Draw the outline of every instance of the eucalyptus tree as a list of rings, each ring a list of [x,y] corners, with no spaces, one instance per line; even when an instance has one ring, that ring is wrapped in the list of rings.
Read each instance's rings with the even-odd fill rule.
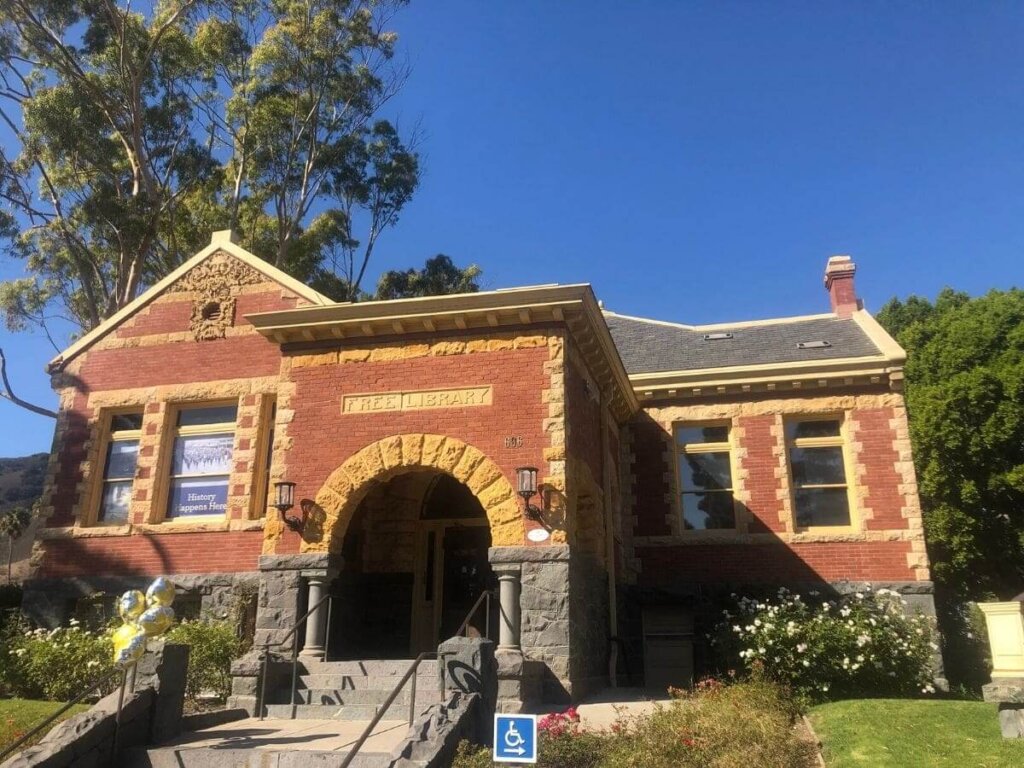
[[[97,326],[206,243],[210,229],[235,228],[248,248],[301,279],[325,286],[339,299],[355,298],[380,234],[394,223],[416,188],[420,171],[415,146],[379,115],[382,107],[402,87],[407,71],[395,61],[396,34],[387,28],[403,0],[161,0],[134,8],[130,0],[5,0],[0,6],[0,203],[0,232],[9,258],[23,262],[25,277],[0,283],[0,306],[9,329],[44,328],[57,318],[85,331]]]

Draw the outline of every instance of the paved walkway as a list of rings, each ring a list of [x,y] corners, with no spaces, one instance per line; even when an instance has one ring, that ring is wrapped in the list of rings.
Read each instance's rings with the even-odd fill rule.
[[[248,718],[185,734],[170,742],[161,744],[159,748],[176,748],[181,749],[204,748],[269,750],[336,751],[346,752],[356,742],[370,721],[321,720],[307,719],[264,719]],[[408,729],[407,721],[382,720],[361,749],[361,753],[388,753],[404,739]]]
[[[621,716],[630,717],[647,714],[654,710],[659,701],[663,704],[669,701],[668,693],[637,688],[608,688],[590,697],[576,706],[583,727],[590,730],[608,730]],[[566,711],[568,705],[557,707],[544,707],[538,714]]]

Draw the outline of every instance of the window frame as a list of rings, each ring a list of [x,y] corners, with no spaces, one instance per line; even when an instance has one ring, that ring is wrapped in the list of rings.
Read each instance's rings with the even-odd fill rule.
[[[254,459],[255,465],[252,480],[251,507],[248,518],[256,520],[266,518],[272,496],[270,484],[274,459],[274,442],[276,438],[277,399],[274,394],[262,398],[259,416],[259,426]]]
[[[738,473],[734,425],[731,419],[713,419],[711,420],[689,420],[673,422],[670,436],[673,450],[673,471],[675,479],[675,522],[680,536],[709,536],[734,534],[740,532],[741,522],[736,494]],[[680,468],[680,460],[683,455],[706,453],[721,453],[726,452],[728,456],[731,483],[730,488],[706,492],[713,493],[726,493],[731,494],[734,523],[733,527],[723,528],[688,529],[686,526],[683,499],[684,494],[688,493],[683,486]],[[717,442],[680,444],[677,433],[682,429],[709,427],[726,427],[728,439],[724,442]]]
[[[795,533],[820,534],[846,534],[860,531],[860,520],[851,470],[855,469],[848,432],[848,415],[844,412],[830,412],[819,414],[783,415],[782,434],[787,470],[792,528]],[[835,489],[845,487],[849,514],[849,523],[845,525],[819,525],[801,526],[798,521],[797,499],[797,491],[801,489]],[[806,484],[798,486],[794,479],[792,453],[792,448],[835,448],[840,447],[843,459],[844,484]],[[791,424],[816,421],[833,421],[838,423],[839,432],[837,436],[789,439],[788,428]]]
[[[231,483],[235,473],[234,464],[238,440],[238,426],[241,407],[240,399],[220,399],[207,401],[193,401],[168,404],[165,437],[162,443],[159,475],[161,487],[155,497],[161,500],[158,513],[154,510],[155,522],[177,525],[186,525],[192,523],[227,522],[230,518]],[[173,480],[196,475],[173,475],[175,442],[181,436],[224,434],[229,432],[232,436],[232,451],[231,468],[227,474],[228,492],[228,507],[223,514],[183,515],[173,517],[169,516]],[[234,421],[181,427],[177,424],[181,413],[185,411],[217,408],[232,407],[236,408]],[[208,475],[212,477],[220,477],[223,475]]]
[[[143,429],[145,424],[145,405],[136,405],[105,410],[101,419],[101,430],[96,461],[97,471],[96,481],[93,485],[93,494],[89,502],[86,524],[90,526],[115,527],[123,527],[132,523],[130,506],[127,520],[121,521],[101,520],[101,515],[105,488],[108,482],[125,482],[125,479],[110,480],[106,477],[109,459],[108,453],[112,443],[135,440],[140,450],[142,446]],[[113,430],[113,423],[115,418],[127,415],[137,415],[141,417],[140,428],[136,430]],[[134,485],[138,475],[138,455],[137,453],[135,472],[131,479],[133,500],[135,490]]]

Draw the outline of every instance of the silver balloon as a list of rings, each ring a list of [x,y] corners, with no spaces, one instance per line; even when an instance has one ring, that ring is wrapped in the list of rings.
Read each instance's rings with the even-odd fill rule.
[[[158,605],[165,606],[169,606],[173,603],[175,595],[175,590],[174,586],[166,577],[160,576],[153,581],[146,591],[146,604],[150,607]]]
[[[118,610],[119,614],[124,621],[129,623],[135,620],[146,608],[146,597],[140,590],[129,590],[122,594],[118,601]]]
[[[174,618],[174,612],[172,608],[164,605],[154,605],[146,610],[138,619],[136,623],[140,627],[147,637],[151,637],[159,635],[166,631],[172,625]]]

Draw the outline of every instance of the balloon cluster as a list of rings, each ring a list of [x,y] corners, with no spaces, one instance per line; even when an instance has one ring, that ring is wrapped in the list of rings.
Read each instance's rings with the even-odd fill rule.
[[[119,665],[126,665],[135,662],[143,655],[147,638],[160,635],[169,629],[174,619],[174,612],[171,607],[175,594],[174,586],[166,578],[161,576],[154,580],[144,594],[139,590],[130,590],[121,595],[117,603],[119,615],[125,623],[113,633],[113,652],[114,662]]]

